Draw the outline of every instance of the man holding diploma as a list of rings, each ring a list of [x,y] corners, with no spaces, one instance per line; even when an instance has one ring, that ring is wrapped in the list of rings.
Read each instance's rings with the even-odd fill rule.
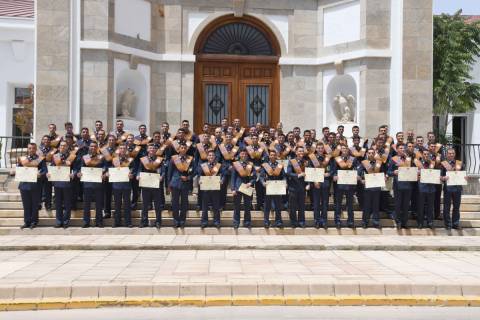
[[[98,182],[84,181],[83,184],[84,193],[83,214],[83,224],[82,228],[90,228],[91,218],[90,210],[93,197],[95,200],[95,223],[96,227],[103,228],[103,215],[104,193],[102,181]],[[98,143],[95,141],[91,141],[88,147],[88,154],[82,156],[80,166],[74,170],[74,172],[78,178],[82,179],[82,168],[99,168],[104,169],[105,165],[103,156],[98,153]],[[102,179],[103,177],[103,172],[102,173]]]
[[[212,205],[212,209],[214,216],[214,225],[216,228],[220,228],[220,189],[218,190],[202,190],[201,194],[202,198],[202,205],[201,228],[207,227],[208,223],[208,209],[210,203]],[[202,163],[198,165],[197,172],[198,176],[220,176],[221,185],[223,183],[225,172],[225,167],[220,163],[216,162],[216,155],[214,150],[209,150],[207,156],[207,162]]]
[[[237,229],[240,223],[240,209],[242,198],[243,196],[244,216],[243,226],[247,228],[251,227],[251,209],[253,189],[251,195],[248,195],[239,191],[242,185],[251,189],[255,186],[257,179],[256,171],[254,167],[253,163],[247,161],[248,159],[248,153],[245,149],[241,149],[239,155],[239,161],[233,162],[233,168],[231,188],[234,199],[234,204],[233,227]]]
[[[464,171],[464,166],[462,162],[463,161],[455,160],[456,154],[455,149],[449,148],[446,154],[446,160],[442,161],[441,178],[444,184],[444,195],[443,214],[445,227],[448,231],[452,228],[456,229],[460,229],[460,212],[459,210],[461,202],[461,196],[463,189],[461,185],[447,185],[449,178],[447,175],[447,172],[456,171]],[[453,203],[453,209],[452,216],[450,216],[450,212],[452,203]]]
[[[431,183],[424,183],[420,181],[419,184],[418,207],[417,208],[417,225],[420,229],[424,227],[425,220],[426,220],[428,228],[433,229],[434,208],[436,185]],[[419,176],[422,169],[435,169],[435,160],[432,160],[428,149],[422,150],[422,157],[418,159],[415,159],[415,164],[419,170]],[[426,212],[424,211],[426,206]]]
[[[38,169],[37,178],[37,182],[20,182],[18,188],[20,191],[24,215],[24,223],[21,227],[21,229],[28,228],[32,229],[36,227],[39,219],[38,214],[41,192],[40,184],[38,183],[38,179],[42,177],[46,172],[46,170],[44,158],[37,154],[37,145],[31,141],[27,147],[27,155],[20,157],[17,161],[17,167],[33,167]]]
[[[269,160],[262,164],[262,168],[260,172],[262,186],[266,187],[266,181],[272,181],[285,180],[285,175],[283,166],[277,162],[277,154],[275,150],[269,150]],[[275,227],[283,228],[283,223],[281,215],[282,201],[282,195],[265,195],[264,212],[264,227],[269,229],[270,225],[270,221],[269,217],[272,204],[274,201],[275,219]]]
[[[163,194],[163,188],[160,190],[160,183],[157,188],[152,188],[142,187],[142,210],[140,227],[143,228],[149,226],[148,211],[153,199],[156,217],[155,226],[157,229],[161,227],[162,219],[162,210],[164,209],[165,201]],[[158,174],[160,175],[160,181],[163,181],[165,173],[162,157],[156,155],[157,149],[153,143],[147,145],[147,155],[141,158],[140,159],[140,167],[136,177],[140,182],[140,172],[144,172]]]
[[[343,197],[346,196],[347,213],[348,211],[347,226],[350,228],[355,228],[354,222],[353,201],[353,195],[356,189],[357,185],[343,184],[337,184],[337,190],[335,202],[335,224],[337,229],[341,228],[341,222],[340,218],[342,209],[341,209]],[[346,145],[341,145],[341,151],[340,156],[335,158],[337,170],[335,170],[334,177],[334,181],[338,181],[338,170],[350,170],[354,171],[357,170],[358,163],[354,157],[350,156],[350,151]]]
[[[363,207],[362,224],[362,228],[367,228],[369,223],[370,217],[372,217],[373,223],[374,228],[380,228],[379,208],[381,188],[366,188],[365,181],[365,174],[379,173],[384,171],[384,167],[380,159],[375,159],[375,150],[370,147],[367,151],[367,159],[363,160],[358,168],[358,175],[359,179],[364,186],[363,191]]]
[[[290,220],[292,228],[300,227],[305,229],[305,191],[306,187],[305,178],[305,168],[307,163],[304,158],[304,147],[298,146],[296,150],[296,158],[290,160],[287,169],[288,186],[289,196],[289,207]]]

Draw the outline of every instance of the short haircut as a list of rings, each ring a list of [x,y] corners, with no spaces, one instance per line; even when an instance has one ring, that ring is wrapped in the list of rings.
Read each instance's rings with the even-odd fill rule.
[[[73,126],[72,122],[65,122],[64,125],[64,127],[70,126],[74,127]]]

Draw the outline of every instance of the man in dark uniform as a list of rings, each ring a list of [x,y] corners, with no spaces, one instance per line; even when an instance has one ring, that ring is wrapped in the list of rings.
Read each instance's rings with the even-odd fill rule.
[[[464,166],[461,160],[455,160],[456,154],[454,148],[449,148],[446,152],[446,159],[442,163],[442,171],[441,173],[444,184],[444,201],[443,210],[444,224],[446,229],[449,230],[452,228],[456,229],[460,229],[460,209],[462,190],[462,186],[458,185],[448,185],[449,176],[447,176],[447,172],[454,171],[460,171],[464,170]],[[452,216],[450,216],[450,211],[453,203],[453,209]]]
[[[133,134],[127,134],[126,146],[127,152],[128,157],[133,159],[133,168],[138,168],[141,156],[142,146],[135,144],[135,138]],[[136,207],[140,193],[140,190],[137,178],[132,178],[130,181],[132,192],[131,204],[131,208],[133,211]]]
[[[20,157],[17,161],[17,166],[22,167],[34,167],[38,169],[38,174],[37,182],[20,182],[18,188],[20,191],[24,215],[24,223],[21,227],[21,229],[28,228],[34,229],[38,224],[39,217],[38,216],[38,208],[40,201],[41,191],[38,179],[41,179],[46,172],[45,162],[43,156],[39,156],[37,153],[37,144],[30,142],[27,147],[27,155]]]
[[[164,209],[165,203],[163,193],[163,189],[160,189],[160,183],[157,188],[152,188],[142,187],[142,211],[140,227],[142,228],[149,226],[148,211],[153,200],[156,215],[155,226],[157,229],[161,227],[162,219],[162,210]],[[154,144],[149,144],[147,148],[147,155],[140,159],[140,166],[137,175],[137,180],[140,181],[140,173],[143,172],[154,173],[160,175],[160,182],[163,181],[165,172],[164,171],[163,158],[156,155],[157,149]]]
[[[380,228],[379,206],[380,202],[380,196],[381,188],[367,188],[365,187],[363,193],[363,207],[362,224],[362,228],[367,228],[369,223],[370,218],[372,217],[373,223],[374,228]],[[361,161],[358,170],[358,176],[361,183],[365,186],[365,175],[368,174],[384,172],[385,168],[380,159],[375,159],[375,150],[370,147],[367,151],[367,159]]]
[[[335,224],[337,229],[341,228],[341,216],[343,196],[345,195],[346,199],[346,203],[348,216],[347,221],[347,226],[350,228],[355,228],[354,220],[353,203],[353,195],[356,189],[356,185],[337,184],[337,190],[335,202]],[[356,159],[350,155],[350,151],[346,145],[341,145],[341,154],[335,158],[337,170],[335,170],[334,181],[338,181],[338,170],[357,170],[358,165]]]
[[[42,175],[39,179],[41,192],[41,202],[43,201],[45,205],[45,210],[51,210],[52,206],[52,183],[47,179],[46,175]],[[51,142],[49,137],[50,136],[46,135],[42,137],[41,143],[39,149],[37,153],[39,157],[43,157],[46,163],[51,163],[53,156],[56,152],[56,149],[51,147]]]
[[[289,199],[289,206],[290,220],[292,228],[298,227],[305,228],[305,194],[307,185],[305,182],[305,168],[307,163],[304,157],[304,147],[298,146],[296,150],[296,158],[289,161],[287,172]]]
[[[100,149],[100,152],[104,158],[105,169],[108,170],[108,168],[113,167],[112,161],[115,156],[117,138],[113,135],[109,135],[107,139],[107,145]],[[105,196],[104,201],[104,219],[112,218],[111,217],[112,190],[112,183],[109,182],[106,178],[103,183],[104,195]]]
[[[55,124],[52,123],[48,125],[48,129],[49,133],[48,135],[50,142],[51,147],[53,148],[57,148],[59,144],[62,139],[62,137],[56,133],[56,130],[57,128]]]
[[[243,196],[244,214],[244,219],[243,226],[249,228],[251,227],[251,212],[250,214],[252,200],[252,196],[241,192],[239,190],[242,184],[243,184],[250,188],[254,187],[257,180],[256,169],[255,171],[253,163],[248,161],[248,154],[246,149],[241,149],[239,153],[239,160],[233,163],[233,170],[231,187],[234,200],[233,228],[238,229],[240,222],[240,209],[242,198]]]
[[[169,178],[168,179],[170,192],[172,196],[172,209],[174,221],[174,227],[176,228],[181,227],[182,229],[185,225],[188,208],[188,195],[193,177],[193,157],[186,154],[187,150],[187,144],[181,144],[178,148],[178,155],[173,155],[169,164],[168,171]]]
[[[352,142],[353,144],[350,148],[351,155],[355,158],[357,163],[359,164],[365,159],[366,149],[361,146],[360,145],[360,136],[357,135],[352,138]],[[364,185],[363,185],[360,180],[356,187],[355,193],[358,203],[361,208],[363,208],[363,207]]]
[[[258,177],[263,162],[266,161],[266,154],[268,154],[268,150],[265,149],[259,145],[259,140],[258,135],[254,134],[250,136],[251,141],[251,145],[246,146],[246,150],[249,156],[249,160],[253,165]],[[264,192],[264,188],[261,182],[259,180],[255,182],[256,198],[256,210],[260,210],[263,208],[265,195]]]
[[[202,198],[202,208],[201,227],[203,228],[207,227],[208,223],[208,209],[210,203],[212,205],[212,209],[214,216],[214,225],[216,228],[220,228],[220,190],[203,190],[201,194]],[[199,164],[197,168],[197,174],[199,177],[204,176],[220,176],[221,184],[223,184],[222,180],[224,180],[225,170],[221,163],[216,162],[215,150],[209,150],[207,156],[207,161]],[[201,185],[198,187],[201,188]]]
[[[84,155],[88,154],[89,150],[89,146],[92,141],[90,137],[89,129],[85,127],[81,129],[81,133],[79,139],[77,139],[76,144],[78,148],[76,155],[77,156],[72,166],[74,168],[78,168],[81,166],[82,158]],[[77,201],[82,201],[83,197],[83,184],[75,174],[72,179],[72,209],[75,210]]]
[[[222,184],[221,191],[221,207],[225,209],[228,185],[230,182],[231,167],[234,160],[238,151],[239,147],[235,146],[232,140],[233,137],[231,133],[227,132],[225,135],[225,142],[218,145],[217,150],[217,157],[224,167],[225,171],[224,183]]]
[[[433,229],[434,208],[435,202],[435,184],[419,182],[418,206],[417,209],[417,225],[419,229],[423,228],[425,221],[428,228]],[[424,149],[423,156],[419,159],[415,159],[415,164],[419,170],[420,174],[422,169],[435,169],[435,161],[431,159],[430,151]]]
[[[90,212],[92,199],[95,199],[95,223],[96,227],[103,228],[103,212],[102,214],[104,200],[103,183],[101,182],[83,182],[84,193],[83,214],[83,224],[82,228],[90,228],[91,216]],[[82,176],[81,170],[86,167],[95,168],[105,168],[104,157],[98,153],[98,142],[92,141],[89,146],[88,154],[82,156],[80,165],[74,170],[74,172],[80,180]],[[105,172],[102,172],[102,178],[103,178]]]
[[[121,120],[117,120],[116,123],[116,130],[111,132],[110,134],[116,137],[117,139],[116,143],[119,144],[124,143],[126,142],[128,133],[125,131],[124,130],[124,122]]]
[[[194,168],[197,168],[197,172],[198,176],[201,176],[198,173],[198,169],[200,165],[208,161],[208,155],[209,151],[214,151],[214,147],[212,145],[210,141],[210,136],[206,134],[202,134],[198,137],[200,138],[200,143],[197,143],[195,147],[194,164]],[[202,192],[199,187],[197,197],[197,208],[196,206],[197,211],[202,210],[202,203],[203,199]]]
[[[269,157],[268,161],[262,164],[262,168],[260,172],[261,181],[263,186],[266,187],[267,181],[278,180],[285,180],[285,172],[283,166],[277,162],[277,153],[273,150],[269,150]],[[273,202],[275,213],[275,227],[283,228],[283,223],[281,214],[282,204],[282,195],[267,195],[266,193],[264,203],[264,227],[269,229],[270,225],[270,220],[269,218],[272,207],[272,202]]]

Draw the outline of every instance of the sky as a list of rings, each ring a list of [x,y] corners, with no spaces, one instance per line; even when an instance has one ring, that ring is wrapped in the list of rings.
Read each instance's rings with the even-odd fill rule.
[[[462,14],[469,15],[480,15],[480,0],[433,0],[433,13],[436,14],[446,13],[451,14],[455,13],[459,8],[463,9]]]

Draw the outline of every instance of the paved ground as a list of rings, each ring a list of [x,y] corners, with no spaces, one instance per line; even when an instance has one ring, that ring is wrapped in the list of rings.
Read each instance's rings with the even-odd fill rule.
[[[317,250],[390,250],[394,251],[405,250],[423,251],[428,250],[475,251],[480,251],[480,237],[472,236],[455,237],[443,236],[431,236],[359,235],[271,235],[175,235],[170,235],[20,235],[0,236],[0,251],[17,250],[103,250],[111,249],[126,250],[148,249],[153,250],[227,250],[231,249],[296,250],[300,249]]]
[[[340,320],[420,320],[435,319],[454,320],[480,319],[480,308],[444,307],[220,307],[200,308],[174,307],[172,308],[110,308],[90,310],[72,310],[38,311],[16,312],[0,313],[0,319],[17,320],[29,319],[44,320],[72,320],[76,319],[103,320],[109,320],[113,319],[120,320],[160,320],[164,319],[201,320],[222,320],[226,319],[233,320],[269,320],[273,319],[286,320],[315,320],[319,319]]]

